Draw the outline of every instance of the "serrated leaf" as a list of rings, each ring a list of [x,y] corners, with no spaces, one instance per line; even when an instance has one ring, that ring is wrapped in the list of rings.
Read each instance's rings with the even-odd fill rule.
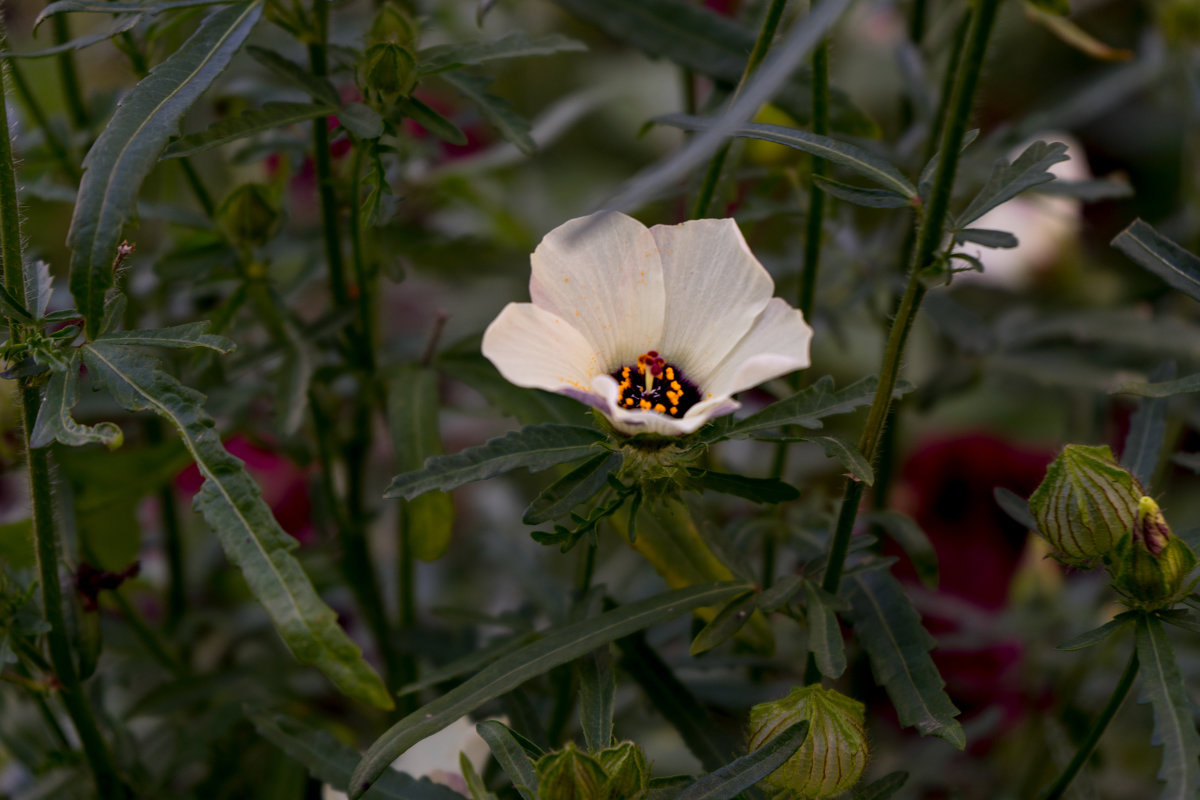
[[[206,320],[166,328],[110,332],[101,334],[95,338],[94,342],[117,346],[140,346],[182,349],[197,347],[210,349],[222,354],[232,353],[236,348],[236,344],[226,337],[207,333],[212,324]]]
[[[704,626],[692,641],[689,651],[690,655],[696,656],[722,644],[741,630],[750,619],[755,609],[756,592],[751,591],[735,597],[719,609],[711,621]]]
[[[826,136],[817,135],[801,129],[760,123],[748,123],[731,132],[733,136],[770,141],[800,150],[844,167],[894,192],[909,198],[914,198],[918,195],[916,189],[893,164],[855,145]],[[691,131],[703,131],[713,126],[713,120],[684,114],[671,114],[656,118],[655,122]]]
[[[534,765],[509,728],[499,721],[487,720],[476,725],[476,731],[487,744],[493,756],[507,775],[520,795],[526,800],[538,800],[537,790],[538,782]]]
[[[902,788],[910,774],[904,771],[897,771],[889,774],[855,792],[853,800],[887,800]]]
[[[310,775],[340,791],[346,791],[352,771],[359,758],[359,753],[324,730],[310,726],[282,714],[253,713],[248,715],[258,733],[307,770]],[[365,800],[461,800],[462,796],[451,789],[427,778],[416,779],[392,769],[387,769],[368,793],[364,795]]]
[[[844,583],[851,606],[849,614],[857,639],[868,654],[876,682],[885,688],[903,726],[915,726],[921,734],[938,736],[961,751],[965,746],[965,737],[960,723],[954,719],[959,713],[944,690],[944,682],[928,653],[935,643],[921,624],[921,619],[903,588],[889,572],[875,570],[848,576]]]
[[[77,387],[79,368],[77,355],[69,360],[66,370],[54,370],[43,392],[41,405],[30,438],[30,447],[43,447],[55,441],[68,446],[80,446],[88,444],[99,443],[111,448],[119,447],[123,440],[123,434],[118,426],[110,422],[104,422],[94,426],[84,425],[75,421],[71,415],[71,410],[77,402]]]
[[[808,734],[809,724],[806,719],[791,726],[758,749],[715,771],[702,777],[678,794],[676,800],[729,800],[757,783],[781,767],[803,744]]]
[[[561,52],[579,52],[587,49],[583,43],[558,34],[531,37],[523,33],[511,33],[496,40],[441,45],[423,49],[417,55],[420,74],[426,75],[502,59],[549,55]]]
[[[995,230],[975,228],[965,228],[954,232],[954,240],[959,243],[973,243],[990,248],[1015,248],[1020,244],[1016,236],[1008,232]]]
[[[384,133],[384,122],[380,114],[373,109],[361,103],[354,102],[346,105],[337,112],[338,121],[344,128],[356,137],[362,139],[376,139]]]
[[[132,349],[98,341],[82,348],[85,365],[125,409],[132,411],[152,410],[175,426],[205,480],[193,503],[217,535],[229,558],[240,568],[249,586],[268,613],[285,643],[300,662],[320,668],[345,694],[381,708],[391,708],[394,703],[377,674],[362,657],[360,649],[337,624],[337,615],[320,597],[292,552],[298,543],[280,527],[242,463],[225,450],[203,405],[204,397],[158,369],[155,361]]]
[[[997,159],[985,185],[957,218],[958,225],[964,227],[1001,204],[1030,188],[1054,180],[1054,175],[1047,170],[1051,165],[1067,160],[1067,145],[1061,142],[1048,143],[1043,141],[1034,141],[1011,164],[1004,158]]]
[[[142,14],[130,14],[128,15],[119,15],[107,26],[102,29],[54,46],[34,51],[22,52],[15,52],[6,50],[0,53],[0,60],[7,59],[33,59],[51,56],[86,48],[113,38],[136,27],[143,19]]]
[[[772,478],[756,478],[730,473],[723,473],[696,468],[688,468],[688,474],[692,482],[700,489],[736,496],[759,503],[780,503],[795,500],[800,497],[800,492],[793,486],[781,480]]]
[[[807,580],[804,584],[807,602],[805,608],[809,633],[808,646],[822,675],[831,678],[838,678],[846,669],[846,659],[843,640],[835,611],[825,601],[817,586]]]
[[[428,458],[421,469],[395,476],[384,497],[411,499],[431,490],[448,491],[468,483],[482,480],[520,468],[526,468],[534,472],[562,463],[582,459],[596,454],[598,445],[606,437],[594,428],[550,424],[526,427],[453,455]]]
[[[1056,649],[1067,651],[1080,650],[1094,645],[1104,640],[1121,628],[1134,621],[1136,615],[1132,612],[1123,612],[1105,624],[1074,637],[1058,645]]]
[[[1200,300],[1200,259],[1161,234],[1141,219],[1137,220],[1113,239],[1111,245],[1143,268],[1163,279],[1167,284],[1196,300]]]
[[[1130,420],[1130,427],[1123,446],[1120,462],[1137,480],[1145,490],[1149,490],[1165,442],[1167,401],[1162,398],[1142,397]],[[1151,382],[1159,382],[1173,378],[1175,374],[1174,362],[1168,362],[1157,367],[1150,377]]]
[[[24,284],[24,306],[23,311],[28,311],[27,317],[31,316],[37,320],[43,319],[52,296],[53,277],[50,270],[50,265],[46,262],[40,260],[23,270]]]
[[[417,365],[405,365],[388,382],[388,418],[397,467],[407,470],[417,470],[426,459],[441,455],[443,451],[438,424],[439,393],[436,373],[431,369]],[[444,492],[429,492],[404,502],[403,513],[406,535],[414,556],[424,561],[434,561],[444,555],[450,545],[454,519],[454,507],[451,497]]]
[[[529,121],[517,113],[505,99],[487,92],[492,79],[460,73],[449,73],[439,76],[475,105],[487,120],[492,124],[505,140],[511,142],[525,155],[533,155],[538,149],[530,134],[531,127]]]
[[[530,504],[523,515],[523,522],[530,525],[536,525],[546,521],[563,517],[579,505],[593,498],[608,485],[608,477],[620,468],[624,459],[619,452],[599,453],[583,463],[542,491]]]
[[[251,45],[246,48],[248,54],[273,74],[294,88],[304,91],[315,101],[329,106],[338,107],[342,104],[336,89],[327,79],[314,75],[306,69],[273,51],[262,47]]]
[[[113,283],[113,260],[126,223],[132,218],[139,190],[171,135],[177,132],[181,117],[226,67],[262,15],[261,1],[227,7],[208,17],[188,40],[126,95],[83,162],[84,170],[68,235],[70,250],[70,288],[85,321],[85,331],[90,338],[99,333],[105,294]]]
[[[705,606],[720,602],[749,588],[740,582],[696,586],[661,594],[549,632],[540,640],[494,662],[451,691],[402,719],[371,745],[351,779],[350,800],[357,800],[392,761],[415,743],[436,732],[480,705],[555,667],[573,660],[603,645],[655,624]]]
[[[577,660],[576,667],[579,683],[579,707],[580,727],[589,752],[595,753],[608,747],[612,742],[616,684],[609,647],[606,645]]]
[[[1161,796],[1165,800],[1193,800],[1200,791],[1200,736],[1197,732],[1192,705],[1172,647],[1160,622],[1145,614],[1137,618],[1136,647],[1142,679],[1142,686],[1154,710],[1154,743],[1163,746],[1163,758],[1158,777],[1166,783]]]
[[[410,118],[427,131],[443,141],[458,146],[465,145],[468,141],[465,133],[452,122],[434,109],[415,97],[398,98],[397,106],[404,115]]]
[[[901,547],[912,563],[919,579],[929,590],[936,590],[939,582],[939,573],[937,553],[927,535],[913,519],[899,512],[883,510],[871,512],[860,517],[865,522],[880,526]]]
[[[814,175],[813,180],[823,191],[846,202],[863,207],[878,208],[899,208],[912,206],[912,200],[904,195],[888,189],[878,189],[858,187],[840,182],[821,175]]]
[[[238,116],[220,120],[201,132],[186,135],[170,143],[160,156],[160,160],[188,157],[264,131],[339,113],[337,107],[332,105],[294,102],[270,102],[261,107],[244,111]]]
[[[759,431],[770,430],[790,425],[811,429],[823,428],[822,420],[826,417],[851,412],[872,402],[879,380],[874,376],[863,379],[835,392],[833,378],[826,375],[812,385],[734,424],[713,441],[725,438],[744,438]],[[912,389],[902,382],[897,387],[894,397]]]

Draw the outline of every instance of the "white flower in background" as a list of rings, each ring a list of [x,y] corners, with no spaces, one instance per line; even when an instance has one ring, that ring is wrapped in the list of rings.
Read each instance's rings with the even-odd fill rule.
[[[978,257],[984,266],[984,272],[968,271],[956,274],[954,281],[994,286],[1015,291],[1026,289],[1034,282],[1038,273],[1054,264],[1078,238],[1081,224],[1082,202],[1076,198],[1041,194],[1035,188],[997,207],[971,223],[970,227],[1011,232],[1018,238],[1020,244],[1016,248],[998,249],[983,249],[975,245],[960,246],[957,250]],[[1033,141],[1061,142],[1067,145],[1068,160],[1055,163],[1048,170],[1059,180],[1077,181],[1092,178],[1082,146],[1074,137],[1058,133],[1045,133],[1031,138],[1008,154],[1011,162]]]
[[[559,392],[599,409],[622,433],[674,436],[692,433],[711,419],[739,408],[732,394],[809,365],[811,331],[800,312],[773,295],[774,281],[750,251],[733,219],[706,219],[648,228],[630,217],[613,211],[569,221],[547,234],[532,255],[531,303],[509,303],[485,331],[481,350],[507,380],[519,386]]]

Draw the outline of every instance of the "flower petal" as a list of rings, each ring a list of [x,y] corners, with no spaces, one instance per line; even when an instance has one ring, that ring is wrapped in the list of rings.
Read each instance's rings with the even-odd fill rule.
[[[579,394],[592,395],[591,380],[601,369],[596,352],[580,332],[559,317],[530,303],[509,303],[487,328],[482,338],[481,351],[496,367],[504,378],[517,386],[542,389],[566,394],[597,405]]]
[[[774,283],[769,274],[751,252],[734,220],[728,218],[695,220],[672,226],[655,226],[649,230],[656,241],[662,262],[666,300],[662,342],[658,349],[668,361],[680,367],[688,378],[698,385],[707,383],[712,373],[739,340],[748,332],[774,292]]]
[[[776,297],[770,300],[745,336],[735,345],[701,388],[703,399],[696,409],[711,399],[717,399],[757,385],[771,379],[809,366],[809,347],[813,333],[800,311],[789,306],[786,301]]]
[[[664,294],[662,268],[654,238],[640,222],[617,212],[602,212],[567,222],[548,233],[533,253],[530,289],[532,302],[573,325],[591,345],[599,361],[593,375],[611,372],[622,365],[633,363],[640,353],[659,348],[663,325]]]

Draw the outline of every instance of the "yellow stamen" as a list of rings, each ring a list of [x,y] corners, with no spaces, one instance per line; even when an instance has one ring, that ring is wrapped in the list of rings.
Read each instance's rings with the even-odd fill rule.
[[[630,397],[625,399],[625,405],[627,406],[631,406],[635,403],[634,398]]]
[[[660,403],[654,405],[653,410],[659,413],[663,413],[666,411],[666,407]]]
[[[673,405],[670,409],[670,413],[673,415],[677,414],[678,410],[678,408],[674,406]]]
[[[675,381],[675,375],[674,371],[672,367],[667,367],[666,372],[666,376],[667,380],[671,381]]]
[[[645,410],[651,410],[651,405],[650,401],[644,399],[640,401],[640,407]]]

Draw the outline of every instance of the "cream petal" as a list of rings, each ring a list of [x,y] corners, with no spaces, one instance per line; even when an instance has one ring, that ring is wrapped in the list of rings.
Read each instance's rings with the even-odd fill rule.
[[[771,379],[809,366],[809,347],[813,333],[800,311],[791,307],[781,298],[772,298],[746,334],[730,351],[726,357],[700,387],[703,402],[728,396]]]
[[[581,399],[580,394],[591,395],[591,378],[602,370],[595,350],[581,333],[561,318],[530,303],[509,303],[487,328],[482,338],[481,351],[496,367],[504,378],[515,385],[563,393]]]
[[[530,292],[533,303],[567,321],[585,337],[600,360],[594,374],[608,372],[635,361],[639,354],[659,347],[663,328],[664,294],[662,268],[653,236],[640,222],[617,212],[601,212],[590,216],[569,221],[548,233],[533,253]]]
[[[699,403],[680,418],[672,417],[659,412],[624,408],[619,403],[619,389],[616,381],[610,375],[600,375],[593,379],[592,386],[596,396],[602,397],[607,408],[601,408],[616,429],[624,434],[653,434],[665,436],[680,436],[693,433],[714,417],[730,413],[741,406],[728,397],[720,398],[704,403]]]
[[[662,263],[666,300],[662,342],[658,349],[668,361],[681,368],[690,380],[699,384],[706,381],[736,343],[748,332],[774,292],[774,283],[769,274],[751,252],[734,220],[727,218],[695,220],[672,226],[655,226],[649,230],[656,241]]]

